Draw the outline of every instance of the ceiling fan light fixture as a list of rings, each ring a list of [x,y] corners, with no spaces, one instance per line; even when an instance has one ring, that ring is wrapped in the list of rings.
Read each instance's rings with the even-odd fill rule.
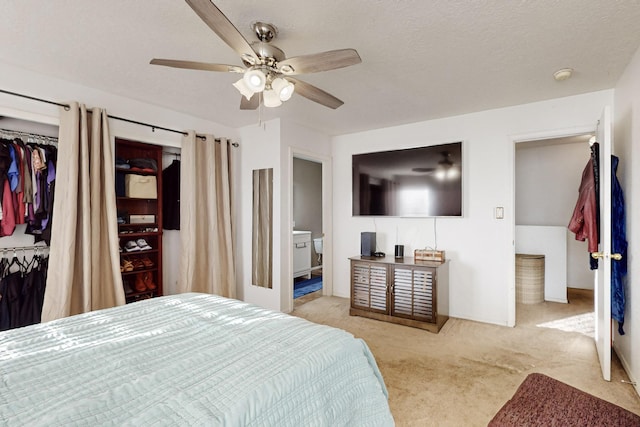
[[[266,76],[261,70],[257,69],[251,69],[246,71],[243,77],[244,82],[248,89],[254,92],[259,92],[264,90],[266,83]]]
[[[248,100],[250,100],[253,95],[254,95],[255,91],[252,91],[246,84],[243,77],[233,84],[234,87]]]
[[[271,84],[272,89],[278,94],[280,100],[284,102],[290,99],[293,94],[295,89],[294,85],[290,82],[282,78],[275,78]]]
[[[268,89],[263,92],[263,102],[265,107],[273,108],[282,105],[282,102],[278,94],[275,90],[269,89]]]

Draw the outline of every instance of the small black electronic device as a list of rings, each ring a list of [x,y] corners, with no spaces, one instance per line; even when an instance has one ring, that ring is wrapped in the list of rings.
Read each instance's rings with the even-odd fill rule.
[[[361,256],[369,257],[373,256],[376,249],[376,232],[361,232]]]
[[[383,252],[374,252],[373,255],[375,257],[385,257],[385,253]]]

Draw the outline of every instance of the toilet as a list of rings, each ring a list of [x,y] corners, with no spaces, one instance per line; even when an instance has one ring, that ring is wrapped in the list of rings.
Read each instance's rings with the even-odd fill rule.
[[[318,257],[318,263],[321,264],[322,253],[323,249],[323,239],[321,238],[314,238],[313,241],[315,252],[317,253]]]

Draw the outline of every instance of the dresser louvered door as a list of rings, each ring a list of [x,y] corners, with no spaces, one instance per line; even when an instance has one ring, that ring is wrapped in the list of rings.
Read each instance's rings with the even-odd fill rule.
[[[352,307],[383,313],[388,313],[387,300],[388,285],[387,268],[386,264],[377,264],[362,262],[354,262],[352,266],[352,296],[351,301]]]
[[[404,267],[397,265],[393,265],[393,271],[392,300],[391,315],[430,322],[435,322],[435,297],[434,293],[435,273],[435,269],[430,268],[412,267]]]
[[[449,262],[415,262],[413,258],[378,257],[369,259],[361,256],[351,258],[351,301],[350,314],[420,328],[437,333],[448,319],[449,291]]]

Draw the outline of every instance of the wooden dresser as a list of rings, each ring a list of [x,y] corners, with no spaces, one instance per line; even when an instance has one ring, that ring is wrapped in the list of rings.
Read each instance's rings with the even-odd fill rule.
[[[411,257],[395,258],[391,256],[381,257],[367,257],[357,256],[350,258],[351,266],[351,303],[350,314],[424,329],[437,333],[448,319],[449,307],[449,276],[448,272],[449,262],[415,261]]]

